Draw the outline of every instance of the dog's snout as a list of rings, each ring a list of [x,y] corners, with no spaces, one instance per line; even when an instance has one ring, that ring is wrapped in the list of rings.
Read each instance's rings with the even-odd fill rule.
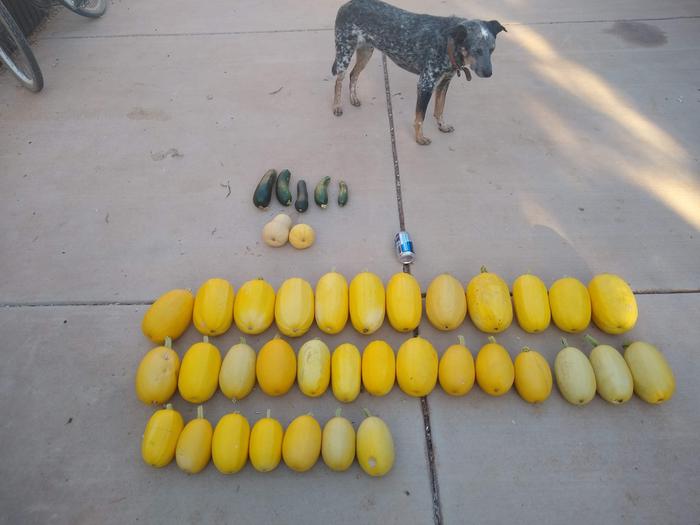
[[[492,75],[492,70],[488,69],[490,70],[484,70],[482,73],[482,77],[487,78],[491,77]]]

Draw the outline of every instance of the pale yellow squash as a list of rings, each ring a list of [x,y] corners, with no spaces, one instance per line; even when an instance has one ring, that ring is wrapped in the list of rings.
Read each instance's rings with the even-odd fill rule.
[[[279,464],[281,460],[282,450],[282,444],[284,431],[279,421],[270,417],[270,411],[268,408],[267,413],[267,417],[258,420],[253,427],[250,435],[249,456],[252,465],[258,472],[268,472],[274,470]]]
[[[322,430],[318,422],[309,413],[295,418],[289,425],[284,434],[282,445],[282,456],[285,463],[290,469],[299,472],[304,472],[312,468],[317,461],[321,451],[322,437]]]
[[[434,327],[440,330],[446,331],[453,330],[460,326],[466,317],[467,311],[467,303],[465,291],[459,281],[451,275],[446,273],[438,276],[431,282],[426,291],[426,314],[429,320]]]
[[[248,456],[250,433],[250,426],[246,418],[238,413],[230,413],[223,416],[217,424],[214,430],[212,440],[212,460],[217,469],[224,474],[230,474],[238,472],[245,466]]]
[[[349,420],[341,416],[341,409],[337,408],[335,417],[331,418],[324,426],[322,434],[322,445],[321,454],[324,462],[332,471],[345,471],[351,466],[355,458],[356,440],[356,435],[353,426]]]
[[[366,335],[372,334],[378,330],[383,323],[385,315],[385,290],[381,280],[378,276],[370,272],[365,271],[355,276],[352,280],[349,287],[349,312],[352,325],[359,332]]]
[[[306,249],[313,245],[315,241],[315,232],[311,226],[300,223],[291,228],[289,235],[289,241],[292,246],[297,249]]]
[[[200,333],[209,336],[216,336],[225,333],[230,327],[233,321],[234,290],[232,286],[227,280],[219,278],[213,278],[206,281],[199,289],[195,297],[193,315],[193,319],[195,326]]]
[[[634,391],[641,399],[652,404],[658,404],[668,401],[673,396],[675,389],[675,379],[671,368],[664,356],[656,347],[648,343],[639,341],[631,344],[625,349],[624,358],[628,365],[633,377]]]
[[[550,288],[549,293],[549,297],[552,319],[557,327],[565,332],[574,333],[578,333],[584,331],[590,323],[591,315],[591,304],[589,294],[585,286],[575,278],[567,277],[555,281]]]
[[[248,281],[242,285],[235,297],[233,314],[235,323],[238,329],[245,334],[254,335],[261,334],[270,327],[274,319],[275,295],[274,288],[262,278],[252,280]]]
[[[495,338],[489,336],[489,342],[481,348],[476,358],[475,366],[476,380],[482,390],[488,394],[494,396],[501,396],[507,393],[513,385],[515,374],[514,366],[511,358],[507,350],[502,346],[496,342]]]
[[[204,403],[213,396],[217,389],[221,364],[221,356],[217,347],[208,342],[206,335],[203,342],[193,344],[184,355],[178,379],[178,388],[181,396],[187,401],[193,403]]]
[[[170,463],[175,455],[177,442],[184,425],[182,417],[179,412],[173,409],[171,404],[168,404],[165,409],[158,410],[151,416],[145,428],[142,440],[141,450],[143,461],[149,465],[158,468],[164,467]]]
[[[592,336],[586,335],[586,339],[593,347],[589,357],[595,375],[597,392],[605,400],[614,404],[622,404],[629,400],[633,393],[633,378],[628,366],[622,355],[612,346],[599,344]]]
[[[550,396],[552,388],[553,380],[551,369],[546,359],[539,353],[527,347],[523,347],[522,351],[516,358],[514,364],[514,384],[519,395],[526,401],[530,403],[539,403],[543,402]]]
[[[420,323],[422,315],[422,302],[420,286],[417,280],[409,273],[401,272],[392,276],[387,284],[386,291],[386,312],[389,322],[394,329],[400,332],[409,332],[414,330]]]
[[[365,389],[369,394],[376,396],[383,396],[389,393],[392,389],[394,385],[396,376],[395,365],[395,356],[393,350],[389,344],[381,340],[376,340],[369,343],[365,348],[362,355],[362,382]]]
[[[324,342],[317,338],[306,342],[302,346],[299,350],[297,358],[297,382],[302,393],[310,397],[317,397],[322,395],[326,390],[330,382],[331,366],[331,354],[329,349]]]
[[[194,297],[190,291],[185,289],[174,289],[160,296],[147,310],[142,321],[142,331],[144,335],[156,344],[163,344],[167,336],[174,340],[183,334],[192,320]]]
[[[296,375],[296,357],[293,349],[287,342],[277,336],[269,341],[260,349],[256,362],[256,375],[257,381],[262,391],[271,396],[281,396],[288,392],[294,383]]]
[[[166,337],[164,345],[150,350],[141,361],[138,367],[135,379],[135,390],[140,401],[147,404],[162,404],[169,400],[177,389],[177,381],[180,363],[177,353],[171,347],[172,343],[170,337]]]
[[[279,289],[276,297],[275,308],[275,319],[277,326],[281,333],[289,337],[300,337],[308,331],[314,319],[314,296],[310,283],[300,278],[290,278],[285,281]]]
[[[340,401],[345,403],[349,403],[355,400],[359,394],[361,383],[361,356],[356,346],[349,343],[345,343],[338,346],[333,352],[331,366],[332,390],[335,397]]]
[[[557,385],[563,397],[569,402],[575,405],[584,405],[588,403],[595,397],[596,389],[596,382],[594,370],[587,356],[577,348],[568,346],[566,340],[562,340],[564,347],[556,356],[554,364],[554,369]]]
[[[347,322],[349,314],[349,291],[347,281],[343,275],[337,272],[333,271],[322,276],[317,283],[315,291],[315,318],[319,329],[328,334],[336,334],[342,331]]]
[[[204,418],[203,411],[203,407],[200,405],[197,410],[197,417],[187,423],[180,434],[177,443],[176,452],[175,456],[178,467],[185,472],[191,474],[196,474],[203,470],[208,464],[211,458],[211,453],[213,429],[209,421]]]
[[[239,343],[231,347],[224,358],[219,373],[219,385],[222,392],[226,397],[235,401],[245,398],[251,391],[255,384],[255,378],[256,354],[253,348],[246,344],[245,338],[242,337]]]
[[[395,459],[395,452],[393,438],[390,430],[387,424],[380,418],[372,415],[365,410],[368,417],[363,420],[358,429],[357,434],[356,451],[358,462],[363,470],[369,475],[375,477],[380,477],[385,475],[392,469]]]
[[[449,346],[440,359],[439,364],[438,377],[441,386],[446,393],[453,396],[462,396],[467,394],[472,388],[475,381],[475,366],[473,357],[469,349],[466,347],[464,337],[458,335],[459,343]]]
[[[592,319],[598,328],[609,334],[619,334],[629,331],[635,326],[638,316],[638,310],[636,300],[631,288],[621,277],[613,274],[598,274],[589,282],[588,289],[591,303]]]
[[[481,273],[470,280],[466,290],[469,314],[475,326],[480,330],[487,333],[500,333],[510,326],[513,316],[512,304],[508,287],[504,280],[496,274],[488,272],[485,267],[481,267]]]
[[[529,274],[525,274],[518,277],[513,284],[513,303],[516,317],[521,328],[525,331],[531,333],[536,333],[544,331],[549,325],[551,320],[551,313],[547,289],[545,284],[539,277]]]
[[[397,354],[396,363],[397,381],[402,391],[411,396],[418,397],[427,396],[434,388],[438,378],[438,355],[432,344],[427,340],[421,337],[414,337],[405,341],[400,347]]]

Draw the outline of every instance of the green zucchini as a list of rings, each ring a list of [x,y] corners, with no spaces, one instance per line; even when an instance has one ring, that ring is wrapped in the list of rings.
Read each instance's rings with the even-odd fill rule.
[[[304,213],[308,208],[308,194],[306,184],[304,180],[299,180],[297,184],[297,198],[295,204],[295,209],[299,212]]]
[[[319,182],[315,188],[314,195],[314,199],[317,205],[324,209],[327,208],[328,202],[328,186],[331,180],[330,176],[326,176]]]
[[[292,197],[291,193],[289,189],[289,185],[291,174],[288,169],[283,169],[285,170],[280,171],[277,177],[276,188],[276,194],[277,198],[280,203],[285,206],[289,206],[292,201]]]
[[[255,190],[253,198],[254,205],[260,209],[264,209],[268,207],[271,201],[273,188],[274,188],[277,175],[276,170],[270,169],[264,174]]]
[[[348,187],[345,181],[341,180],[339,183],[339,187],[338,202],[339,206],[342,207],[346,205],[348,201]]]

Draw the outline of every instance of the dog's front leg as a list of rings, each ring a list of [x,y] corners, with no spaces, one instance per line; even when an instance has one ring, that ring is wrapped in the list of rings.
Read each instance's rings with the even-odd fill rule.
[[[434,114],[439,130],[445,133],[449,133],[454,131],[454,127],[444,122],[443,117],[444,106],[445,106],[446,95],[452,76],[450,75],[441,80],[436,89],[436,94]]]
[[[424,71],[419,77],[417,89],[417,100],[415,118],[414,122],[415,138],[416,142],[421,145],[427,145],[431,143],[431,140],[423,135],[422,127],[435,84],[436,80],[433,75],[427,74]]]

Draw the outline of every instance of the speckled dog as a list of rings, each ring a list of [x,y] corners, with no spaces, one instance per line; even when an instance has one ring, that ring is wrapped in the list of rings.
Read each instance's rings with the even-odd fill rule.
[[[356,91],[357,79],[369,60],[375,47],[382,51],[400,67],[418,75],[416,114],[414,125],[416,141],[423,146],[429,144],[431,140],[423,135],[422,127],[428,105],[434,89],[436,93],[434,117],[441,132],[451,132],[455,129],[443,121],[443,113],[448,86],[455,73],[463,71],[467,80],[471,80],[470,67],[479,77],[486,78],[492,75],[491,55],[494,51],[496,35],[506,29],[497,21],[470,20],[454,17],[441,17],[413,13],[400,9],[378,0],[351,0],[338,9],[335,25],[335,37],[336,57],[331,71],[336,77],[333,111],[336,116],[342,115],[341,97],[342,83],[353,54],[356,53],[356,63],[350,74],[350,100],[352,105],[357,106],[361,104]]]

